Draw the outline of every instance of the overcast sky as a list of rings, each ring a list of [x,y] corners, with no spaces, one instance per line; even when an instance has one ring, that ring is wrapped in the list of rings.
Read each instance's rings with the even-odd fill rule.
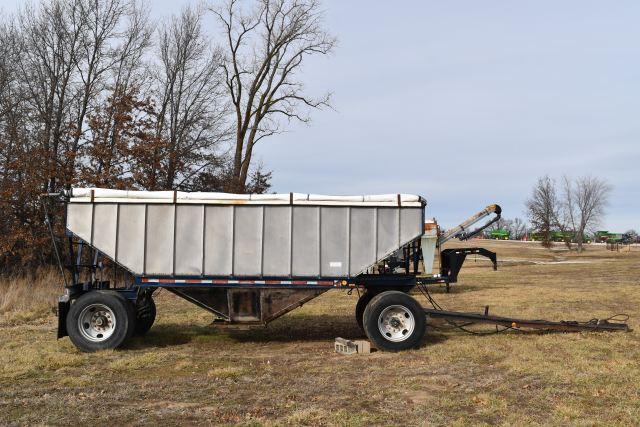
[[[261,142],[257,152],[267,168],[274,170],[274,191],[287,192],[346,194],[407,192],[421,194],[429,201],[427,216],[434,216],[447,227],[459,222],[491,202],[503,205],[505,217],[525,216],[524,203],[537,177],[546,174],[556,177],[590,174],[606,179],[614,188],[604,227],[616,232],[640,227],[640,117],[640,2],[636,0],[598,1],[581,0],[477,1],[325,1],[327,28],[339,38],[339,47],[332,56],[307,61],[304,76],[310,94],[334,93],[334,110],[316,112],[310,125],[291,125],[288,133]],[[155,18],[178,12],[190,0],[151,0]],[[12,11],[20,1],[0,0],[3,10]]]

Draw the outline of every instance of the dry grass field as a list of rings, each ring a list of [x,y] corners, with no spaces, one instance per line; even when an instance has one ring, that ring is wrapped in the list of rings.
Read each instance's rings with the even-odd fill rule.
[[[135,338],[125,349],[91,354],[79,353],[67,339],[55,341],[55,318],[45,302],[57,290],[39,283],[23,289],[25,283],[14,281],[0,284],[0,424],[224,424],[367,425],[372,424],[637,425],[640,419],[640,332],[619,333],[539,333],[509,332],[486,336],[469,335],[452,328],[429,329],[421,348],[407,352],[344,356],[333,352],[334,337],[361,337],[352,312],[358,297],[334,290],[263,328],[242,331],[210,327],[211,315],[165,292],[158,294],[158,320],[146,338]],[[486,304],[494,314],[533,318],[586,320],[618,313],[629,313],[631,327],[640,328],[640,247],[628,252],[608,252],[602,247],[591,247],[581,256],[558,247],[551,252],[535,244],[503,242],[476,242],[497,251],[502,263],[495,273],[485,261],[469,259],[450,295],[435,287],[432,295],[446,308],[481,312]],[[55,274],[46,272],[49,282],[57,281]],[[19,303],[29,296],[35,304]]]

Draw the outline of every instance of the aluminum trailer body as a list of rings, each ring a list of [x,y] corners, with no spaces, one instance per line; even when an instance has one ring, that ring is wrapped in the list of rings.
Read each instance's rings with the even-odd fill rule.
[[[419,196],[400,194],[376,196],[322,196],[303,194],[239,195],[213,193],[143,192],[95,189],[75,189],[67,206],[67,230],[136,276],[160,278],[248,278],[318,278],[343,279],[358,276],[380,260],[384,259],[403,246],[421,237],[423,230],[425,201]]]

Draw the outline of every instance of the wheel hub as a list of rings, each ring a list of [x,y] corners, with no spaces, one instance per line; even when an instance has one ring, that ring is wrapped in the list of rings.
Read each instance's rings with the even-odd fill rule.
[[[93,342],[101,342],[109,339],[115,330],[116,320],[114,313],[109,307],[103,304],[91,304],[83,309],[78,318],[78,328],[83,337]]]
[[[415,327],[415,319],[412,313],[407,307],[400,305],[393,305],[385,308],[379,315],[378,324],[379,330],[383,337],[392,342],[400,342],[409,338],[412,334]]]

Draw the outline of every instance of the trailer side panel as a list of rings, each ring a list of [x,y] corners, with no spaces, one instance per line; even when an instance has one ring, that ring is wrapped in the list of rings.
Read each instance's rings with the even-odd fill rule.
[[[136,275],[175,277],[315,277],[342,278],[356,276],[404,245],[422,236],[423,205],[395,206],[387,202],[380,206],[372,206],[373,202],[361,205],[302,204],[245,204],[241,203],[219,204],[129,200],[114,199],[107,201],[94,200],[68,203],[67,229]]]

